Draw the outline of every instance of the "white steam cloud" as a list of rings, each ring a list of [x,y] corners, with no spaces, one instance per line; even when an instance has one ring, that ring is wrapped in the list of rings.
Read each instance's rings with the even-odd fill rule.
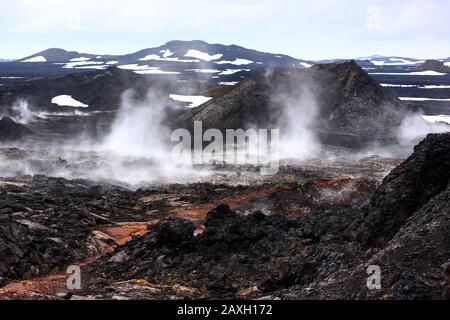
[[[290,158],[300,160],[304,160],[313,157],[320,149],[320,144],[314,130],[317,120],[319,109],[316,99],[308,84],[303,84],[293,92],[284,93],[286,92],[277,93],[272,96],[272,101],[282,106],[283,110],[280,122],[281,126],[280,149],[280,157],[285,159]]]
[[[450,131],[450,125],[442,122],[437,122],[433,123],[425,121],[419,114],[413,114],[404,118],[400,126],[398,133],[398,140],[401,145],[412,146],[416,144],[422,140],[428,133],[441,133]]]
[[[149,157],[155,157],[161,159],[166,158],[169,152],[166,142],[170,136],[170,131],[162,124],[165,114],[167,97],[161,95],[156,92],[149,91],[144,101],[138,101],[133,98],[135,92],[132,90],[127,90],[122,96],[121,106],[118,112],[117,117],[112,126],[110,134],[106,137],[101,147],[101,149],[113,152],[122,155]]]
[[[19,98],[12,106],[13,114],[14,112],[13,120],[18,123],[23,124],[27,124],[35,120],[36,116],[29,108],[28,102],[26,100],[20,99]]]

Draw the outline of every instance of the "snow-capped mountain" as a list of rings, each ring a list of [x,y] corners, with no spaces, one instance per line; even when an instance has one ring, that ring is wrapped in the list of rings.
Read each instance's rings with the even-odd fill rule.
[[[380,66],[385,66],[412,65],[417,65],[421,64],[425,62],[425,59],[419,59],[406,57],[390,56],[373,55],[368,57],[361,57],[356,59],[361,60],[365,60],[370,61],[373,65]]]
[[[55,48],[51,48],[46,50],[45,50],[18,60],[18,62],[47,62],[51,63],[66,62],[78,58],[82,56],[88,58],[92,58],[96,55],[89,54],[85,54],[74,51],[67,51],[63,49]]]
[[[425,62],[425,59],[421,59],[405,57],[393,56],[389,56],[374,55],[370,56],[364,57],[359,57],[351,59],[329,59],[316,61],[316,63],[342,63],[350,60],[354,60],[361,66],[365,67],[374,66],[378,67],[391,66],[417,66]]]
[[[0,63],[5,62],[9,62],[12,60],[0,58]]]
[[[177,75],[180,79],[196,77],[196,78],[213,80],[219,84],[231,85],[244,78],[255,71],[270,68],[301,68],[310,67],[313,62],[293,58],[287,55],[267,53],[254,50],[235,45],[212,44],[198,40],[193,41],[171,41],[159,47],[144,49],[134,53],[119,56],[90,54],[66,51],[62,49],[49,49],[18,60],[20,62],[44,63],[57,65],[64,69],[86,70],[105,69],[113,65],[121,69],[130,70],[142,75]]]
[[[202,41],[171,41],[158,47],[144,49],[133,53],[122,55],[102,55],[57,49],[49,49],[10,63],[0,63],[0,86],[6,86],[21,82],[48,77],[60,77],[67,74],[88,73],[92,76],[97,76],[97,72],[101,71],[118,76],[120,70],[139,79],[143,77],[159,82],[174,83],[177,87],[169,92],[171,99],[192,107],[226,91],[239,82],[251,78],[256,74],[272,69],[302,69],[318,64],[347,62],[351,59],[334,59],[315,61],[300,60],[286,55],[262,52],[235,45],[212,44]],[[450,73],[426,70],[422,70],[423,59],[400,56],[388,56],[374,55],[354,59],[358,65],[383,86],[387,88],[416,109],[423,110],[428,114],[447,114],[450,91]],[[450,58],[436,59],[450,67]],[[88,98],[81,95],[81,102],[95,105]],[[191,89],[198,84],[200,89]],[[45,97],[46,104],[51,100]],[[78,91],[74,90],[76,98]]]

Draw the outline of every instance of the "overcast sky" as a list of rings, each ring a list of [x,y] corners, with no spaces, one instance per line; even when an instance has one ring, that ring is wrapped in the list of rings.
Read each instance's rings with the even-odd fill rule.
[[[214,43],[235,44],[263,51],[288,54],[297,58],[310,59],[341,58],[359,57],[376,54],[406,56],[421,58],[441,58],[450,56],[450,0],[310,0],[128,0],[124,1],[112,0],[0,0],[0,58],[20,58],[51,47],[55,47],[95,54],[119,54],[130,53],[144,48],[158,46],[170,40],[188,40],[199,39]]]

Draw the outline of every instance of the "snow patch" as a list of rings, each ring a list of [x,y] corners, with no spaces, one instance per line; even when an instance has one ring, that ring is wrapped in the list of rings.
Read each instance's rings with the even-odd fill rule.
[[[423,86],[418,87],[420,88],[423,89],[450,89],[450,85],[427,85]]]
[[[442,99],[426,98],[408,97],[399,97],[400,100],[409,101],[450,101],[450,99]]]
[[[41,56],[38,56],[31,58],[24,61],[22,62],[47,62],[47,59],[45,57]]]
[[[246,71],[248,72],[251,70],[249,69],[227,69],[223,71],[218,75],[231,75],[242,71]]]
[[[231,86],[237,85],[236,84],[240,82],[234,81],[230,82],[221,82],[217,83],[220,85]]]
[[[449,124],[450,124],[450,115],[434,115],[430,116],[422,115],[421,117],[425,120],[432,123],[439,122],[445,122]]]
[[[187,69],[184,71],[192,71],[198,73],[216,73],[221,72],[221,70],[213,69]]]
[[[385,87],[402,88],[414,88],[419,86],[417,85],[406,85],[394,84],[380,83],[381,86]]]
[[[84,57],[78,57],[80,58],[75,58],[68,60],[71,62],[79,62],[84,61],[88,61],[92,58]]]
[[[160,58],[160,56],[155,54],[149,54],[151,55],[146,55],[145,57],[138,59],[141,61],[155,60],[159,60]]]
[[[137,74],[179,74],[179,72],[170,71],[166,71],[162,70],[158,67],[151,67],[147,65],[129,64],[127,65],[122,65],[118,66],[118,68],[127,70],[131,70],[135,72]]]
[[[134,71],[135,73],[143,75],[144,74],[162,74],[171,75],[180,74],[179,72],[171,71],[167,71],[161,70],[158,68],[154,69],[152,69],[142,70]]]
[[[169,49],[163,49],[165,50],[161,50],[160,53],[163,53],[163,57],[166,58],[167,58],[173,55],[174,53]]]
[[[64,65],[63,68],[67,69],[80,68],[85,69],[84,66],[90,65],[92,69],[96,69],[98,68],[94,65],[103,65],[103,62],[87,61],[78,61],[74,62],[70,62]]]
[[[308,68],[312,66],[313,65],[305,62],[300,62],[300,65],[305,68]]]
[[[190,96],[184,95],[170,94],[169,97],[176,101],[187,102],[191,103],[187,107],[192,108],[197,107],[203,104],[212,99],[211,97],[201,96]]]
[[[218,64],[224,64],[241,65],[246,65],[254,63],[253,61],[245,59],[236,58],[236,59],[232,61],[228,61],[224,60],[216,62]]]
[[[118,68],[126,70],[131,70],[135,71],[140,70],[158,69],[158,67],[151,67],[147,65],[129,64],[125,64],[127,65],[122,65],[118,66]]]
[[[86,108],[89,106],[88,105],[76,100],[70,95],[60,95],[53,98],[52,98],[51,102],[59,106],[64,106],[80,108]]]
[[[160,57],[159,55],[153,54],[151,54],[139,59],[141,61],[149,61],[153,60],[160,61],[182,62],[186,63],[199,62],[201,62],[198,60],[181,60],[177,57],[169,58],[171,57],[166,56]]]
[[[76,69],[87,69],[100,70],[104,70],[108,67],[105,65],[90,65],[88,66],[82,66],[74,68]]]
[[[410,88],[429,89],[450,89],[450,85],[426,85],[422,86],[418,85],[408,85],[396,84],[380,83],[380,85],[384,87],[401,88]]]
[[[386,62],[386,60],[376,60],[368,59],[371,63],[372,63],[377,66],[394,66],[399,65],[397,66],[406,65],[413,65],[420,64],[426,62],[423,60],[417,61],[413,61],[405,59],[399,58],[388,58]],[[367,59],[363,59],[363,60],[367,60]]]
[[[219,59],[223,56],[223,54],[219,54],[211,55],[207,53],[193,49],[190,49],[185,55],[186,57],[190,57],[206,61],[218,60]]]
[[[402,73],[370,73],[368,74],[377,75],[390,75],[407,76],[411,75],[430,76],[440,76],[448,74],[446,73],[442,73],[434,71],[430,71],[431,70],[427,71],[416,72]]]

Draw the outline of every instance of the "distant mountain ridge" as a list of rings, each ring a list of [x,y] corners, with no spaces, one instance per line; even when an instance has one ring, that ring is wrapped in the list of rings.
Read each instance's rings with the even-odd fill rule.
[[[92,58],[96,56],[92,54],[80,53],[76,51],[67,51],[63,49],[57,48],[50,48],[45,50],[18,60],[16,61],[23,62],[48,62],[52,63],[65,62],[81,57]]]
[[[149,61],[154,60],[175,62],[175,59],[188,61],[194,59],[198,60],[199,56],[191,55],[193,49],[209,55],[199,59],[206,61],[220,60],[221,64],[226,64],[227,61],[234,65],[242,65],[247,64],[243,61],[234,61],[237,59],[247,60],[256,63],[260,62],[265,63],[271,61],[275,58],[280,60],[284,64],[288,65],[308,61],[294,58],[287,55],[262,52],[235,45],[212,44],[199,40],[185,41],[175,40],[158,47],[146,48],[133,53],[122,55],[102,55],[86,53],[80,53],[76,51],[68,51],[58,48],[51,48],[17,60],[17,62],[26,62],[35,59],[36,62],[48,62],[53,63],[74,61],[88,61],[87,58],[97,61],[112,59],[116,59],[120,63]],[[40,57],[45,58],[39,61]]]
[[[64,69],[104,70],[113,65],[120,69],[129,70],[142,75],[174,75],[184,80],[193,78],[206,81],[212,81],[222,85],[233,85],[255,72],[271,68],[303,68],[312,66],[314,62],[294,58],[287,55],[262,52],[234,45],[211,44],[200,40],[186,41],[175,40],[158,47],[144,49],[133,53],[122,55],[98,55],[54,48],[45,50],[15,61],[18,62],[46,63],[53,66],[57,65]]]
[[[355,60],[360,66],[409,66],[419,66],[424,63],[428,59],[421,59],[409,57],[396,56],[392,56],[372,55],[373,56],[350,58],[352,59],[332,59],[318,60],[314,62],[319,63],[341,63],[346,62],[351,60]],[[435,59],[440,61],[446,63],[450,62],[450,56],[449,58]]]
[[[19,62],[47,62],[51,63],[84,61],[92,60],[97,61],[116,59],[120,63],[140,61],[149,61],[153,60],[164,61],[173,61],[188,60],[186,55],[189,50],[195,50],[207,53],[211,56],[220,55],[221,60],[231,62],[235,61],[237,54],[247,57],[239,59],[248,59],[249,61],[266,63],[271,62],[274,57],[281,60],[281,64],[285,64],[288,67],[298,63],[302,66],[319,63],[341,63],[354,60],[361,66],[376,65],[415,65],[423,63],[428,59],[422,59],[400,56],[393,56],[373,55],[364,57],[342,58],[334,58],[318,60],[307,60],[295,58],[288,55],[263,52],[232,44],[233,45],[214,44],[199,40],[184,41],[180,40],[172,40],[158,47],[146,48],[130,54],[119,55],[83,53],[56,48],[51,48],[17,60]],[[450,57],[445,58],[435,58],[445,63],[450,61]],[[0,58],[0,62],[5,61],[13,61]],[[278,66],[280,63],[274,63]],[[212,61],[208,59],[205,61]]]

